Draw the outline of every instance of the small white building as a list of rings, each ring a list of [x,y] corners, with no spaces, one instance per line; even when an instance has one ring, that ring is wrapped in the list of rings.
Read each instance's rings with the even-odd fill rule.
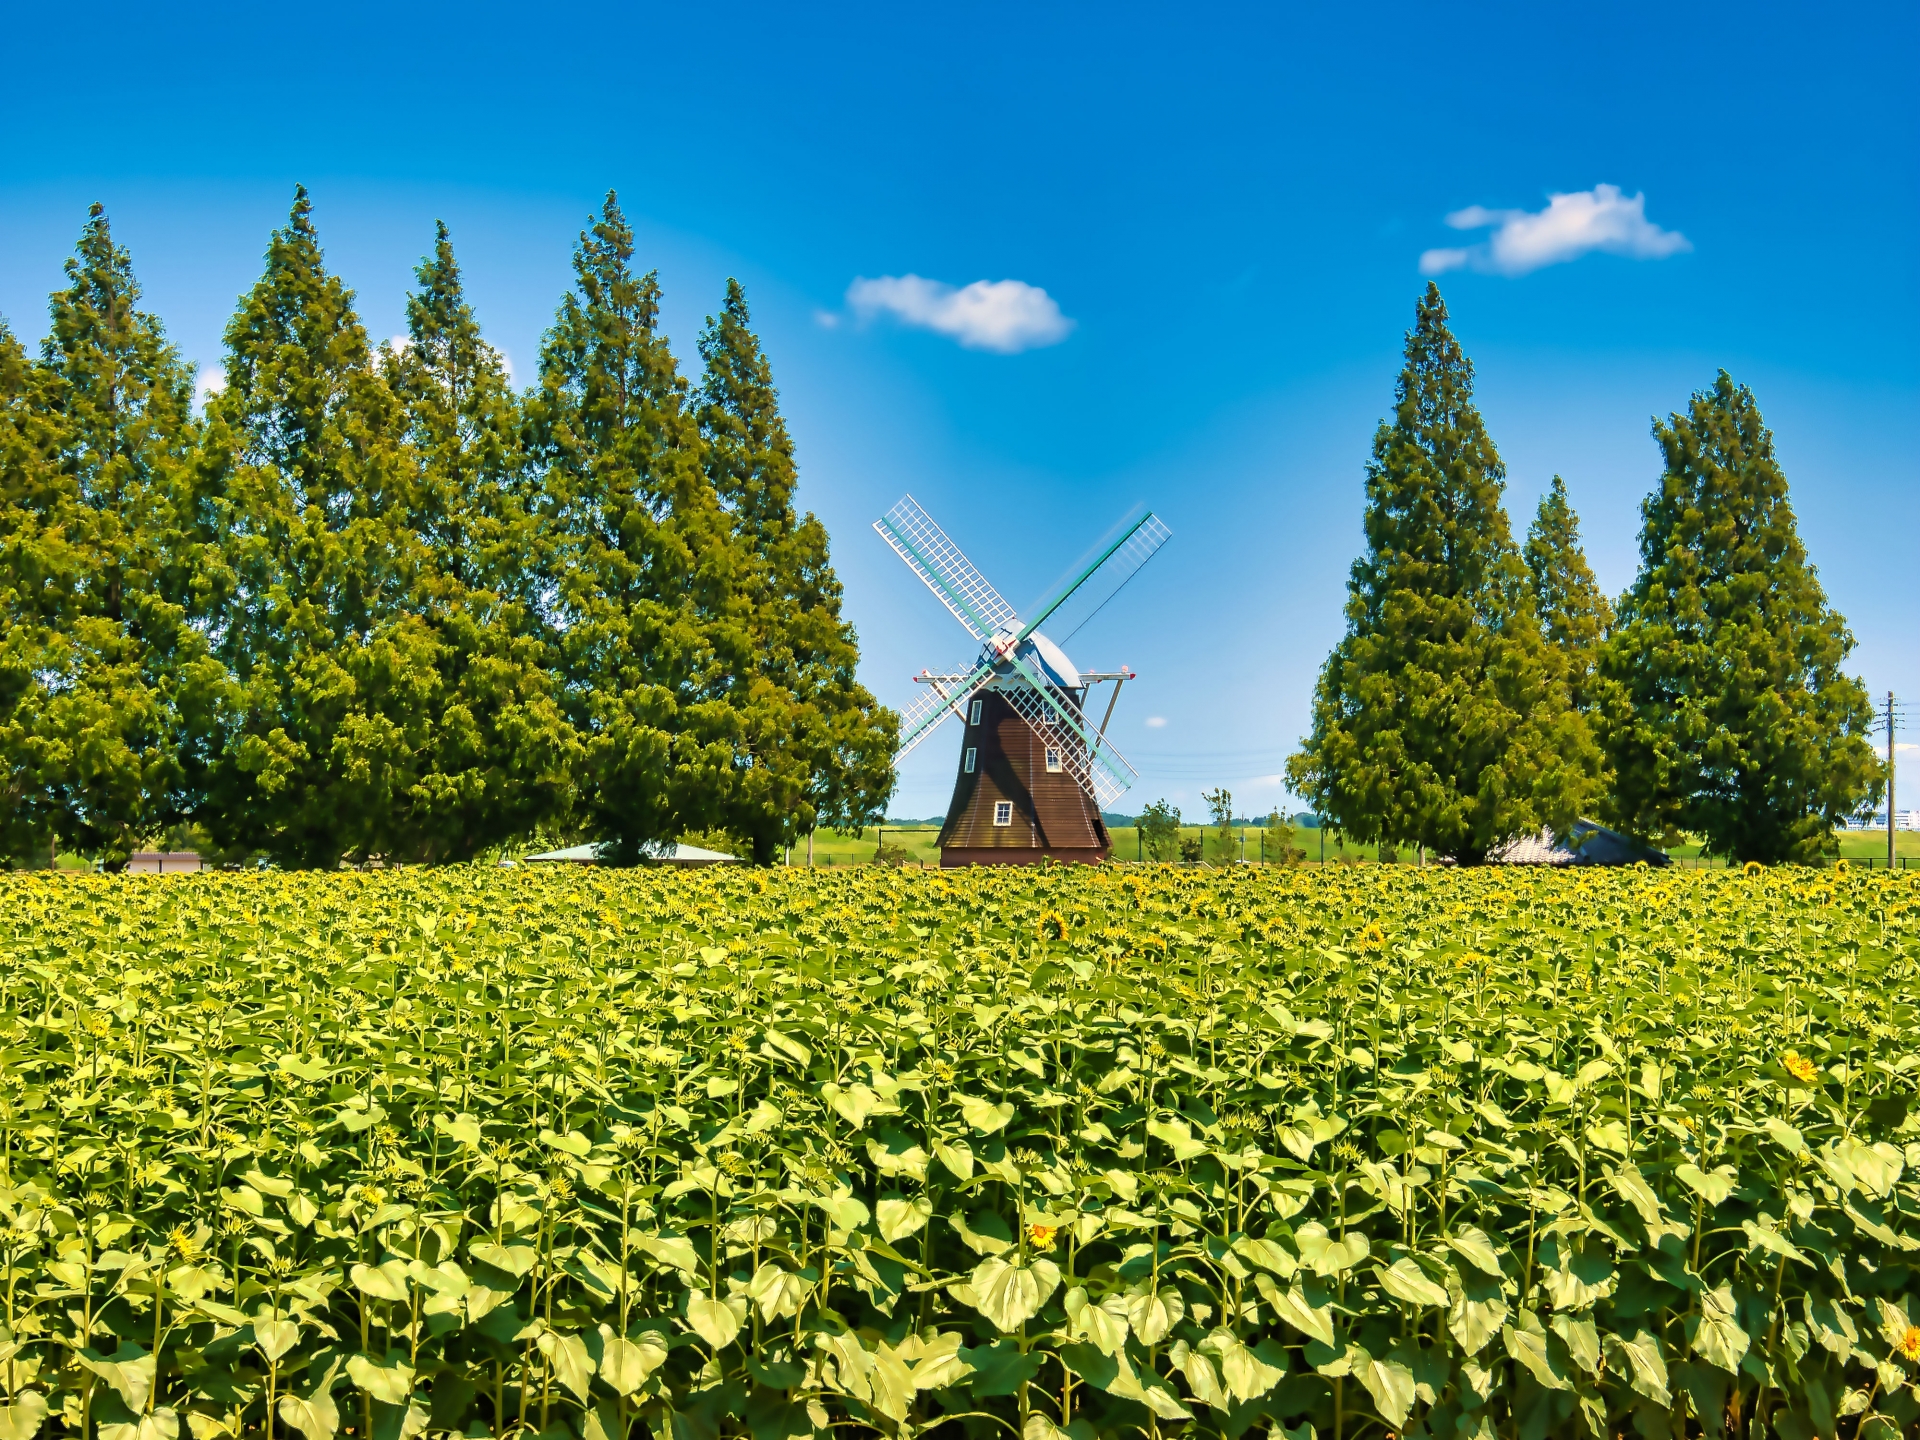
[[[649,853],[646,858],[649,863],[660,863],[684,866],[699,866],[729,863],[741,863],[738,857],[682,843],[677,843],[670,847],[660,847],[658,853]],[[524,857],[529,862],[549,862],[587,864],[599,863],[599,845],[591,843]]]

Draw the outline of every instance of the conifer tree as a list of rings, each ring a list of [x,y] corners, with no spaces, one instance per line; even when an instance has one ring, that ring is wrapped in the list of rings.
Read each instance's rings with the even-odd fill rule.
[[[71,669],[53,715],[68,757],[57,828],[62,843],[114,864],[166,826],[190,816],[197,807],[206,756],[202,737],[212,729],[225,694],[224,673],[193,621],[203,614],[205,540],[196,512],[194,453],[199,433],[191,412],[192,374],[153,316],[138,308],[139,291],[126,250],[114,243],[104,209],[95,204],[66,272],[70,284],[51,298],[51,330],[42,347],[41,394],[78,507],[76,536],[86,551],[87,587],[67,632]]]
[[[628,863],[684,832],[711,829],[725,820],[717,801],[733,787],[739,728],[724,695],[727,664],[749,646],[751,620],[740,557],[702,461],[701,440],[685,381],[658,326],[658,276],[634,270],[632,232],[611,192],[574,251],[575,281],[542,345],[539,384],[528,402],[527,445],[544,497],[547,566],[555,623],[555,661],[568,718],[583,738],[575,802],[580,820],[611,862]]]
[[[45,482],[10,496],[9,534],[16,559],[39,567],[39,599],[7,610],[15,641],[39,653],[16,725],[31,711],[40,806],[51,838],[114,865],[162,827],[192,810],[199,743],[221,691],[220,673],[189,613],[197,591],[191,489],[196,428],[191,413],[191,374],[153,316],[141,310],[129,255],[114,243],[104,209],[95,204],[65,270],[68,284],[50,298],[51,325],[38,364],[18,374]]]
[[[1539,504],[1523,550],[1535,611],[1544,638],[1564,662],[1567,684],[1575,705],[1584,712],[1590,708],[1598,647],[1612,620],[1611,606],[1598,585],[1581,547],[1578,518],[1570,505],[1564,480],[1556,474]]]
[[[1694,394],[1688,410],[1652,427],[1666,464],[1658,489],[1642,503],[1641,566],[1601,658],[1608,689],[1604,734],[1615,776],[1610,818],[1640,836],[1698,833],[1709,852],[1740,861],[1798,861],[1835,853],[1834,826],[1882,794],[1884,779],[1864,736],[1873,719],[1866,690],[1840,668],[1855,643],[1842,617],[1831,609],[1800,539],[1772,439],[1751,392],[1721,371],[1711,389]]]
[[[1346,634],[1330,655],[1316,689],[1312,733],[1288,767],[1291,787],[1337,828],[1363,842],[1416,843],[1469,863],[1506,839],[1545,826],[1566,830],[1594,790],[1600,755],[1540,635],[1521,562],[1503,507],[1504,468],[1472,402],[1472,366],[1450,331],[1440,291],[1431,284],[1419,304],[1396,391],[1395,418],[1379,426],[1367,471],[1366,552],[1351,568]]]
[[[264,272],[226,329],[226,388],[208,407],[231,597],[221,618],[219,652],[239,688],[238,708],[210,773],[207,823],[222,846],[263,851],[287,865],[333,866],[342,858],[394,852],[393,816],[427,746],[435,705],[436,643],[429,627],[404,609],[415,567],[407,518],[413,498],[400,442],[405,421],[374,360],[347,287],[326,270],[306,191],[300,188],[287,224],[271,236]]]
[[[429,727],[393,821],[397,853],[419,860],[461,860],[555,820],[566,806],[579,747],[551,686],[539,613],[539,536],[522,485],[518,407],[499,355],[484,339],[465,293],[445,223],[438,224],[434,252],[416,271],[420,287],[407,301],[408,344],[388,356],[383,371],[404,410],[412,482],[409,610],[429,628],[435,669]]]
[[[0,765],[0,862],[9,865],[45,860],[59,813],[59,784],[67,765],[45,715],[53,695],[45,678],[62,673],[67,660],[63,634],[79,611],[88,575],[82,551],[70,535],[75,517],[71,477],[63,475],[57,462],[57,444],[44,420],[33,369],[23,348],[4,322],[0,322]]]
[[[841,588],[831,566],[825,528],[813,514],[797,515],[792,498],[797,474],[792,441],[782,418],[769,364],[753,331],[743,289],[730,278],[721,315],[710,318],[699,344],[705,367],[698,411],[709,477],[730,521],[748,624],[722,630],[745,647],[725,655],[727,699],[740,724],[728,789],[721,799],[724,828],[748,841],[758,862],[770,863],[781,846],[821,823],[852,830],[881,817],[892,787],[891,759],[898,723],[854,677],[859,653],[852,627],[841,618]]]
[[[54,327],[38,364],[0,327],[0,852],[23,859],[57,838],[111,862],[179,821],[204,825],[217,849],[323,868],[352,857],[454,860],[557,821],[577,821],[619,861],[688,832],[723,830],[771,861],[781,843],[822,822],[851,829],[883,812],[897,722],[855,679],[857,652],[821,523],[793,507],[793,447],[739,286],[701,340],[708,376],[696,398],[658,329],[658,280],[633,269],[632,237],[612,194],[576,251],[576,281],[542,347],[540,385],[521,403],[472,315],[444,225],[409,302],[406,342],[374,352],[344,284],[327,271],[304,188],[226,332],[226,385],[196,421],[189,370],[139,303],[130,263],[96,206],[53,308]]]

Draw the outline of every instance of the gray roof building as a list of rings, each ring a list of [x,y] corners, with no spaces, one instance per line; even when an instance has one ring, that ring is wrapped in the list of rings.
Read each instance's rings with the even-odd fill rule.
[[[1538,835],[1520,836],[1489,852],[1486,861],[1493,864],[1562,866],[1583,865],[1623,866],[1642,862],[1655,867],[1671,864],[1670,857],[1661,851],[1587,819],[1579,819],[1565,837],[1556,837],[1544,827]]]

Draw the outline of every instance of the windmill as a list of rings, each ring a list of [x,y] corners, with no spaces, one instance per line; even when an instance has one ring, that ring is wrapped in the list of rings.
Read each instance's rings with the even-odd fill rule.
[[[1126,525],[1024,622],[909,494],[873,526],[982,648],[969,666],[914,676],[927,690],[903,714],[896,764],[951,717],[965,727],[955,787],[939,840],[943,866],[983,863],[1035,863],[1044,859],[1102,862],[1111,845],[1100,813],[1131,786],[1136,774],[1104,734],[1128,671],[1081,672],[1038,627],[1049,622],[1068,640],[1170,539],[1171,531],[1152,512]],[[1109,681],[1115,687],[1097,730],[1088,723],[1087,703],[1093,687]]]

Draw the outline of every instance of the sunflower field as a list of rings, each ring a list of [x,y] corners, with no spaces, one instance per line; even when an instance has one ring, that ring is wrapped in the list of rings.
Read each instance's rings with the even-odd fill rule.
[[[1364,1437],[1920,1435],[1920,1120],[1911,1109],[1919,1068],[1920,877],[1839,871],[1534,873],[1381,867],[1219,870],[1124,867],[1094,870],[649,872],[459,869],[352,874],[0,878],[0,1440],[516,1436],[603,1440],[826,1435]]]

